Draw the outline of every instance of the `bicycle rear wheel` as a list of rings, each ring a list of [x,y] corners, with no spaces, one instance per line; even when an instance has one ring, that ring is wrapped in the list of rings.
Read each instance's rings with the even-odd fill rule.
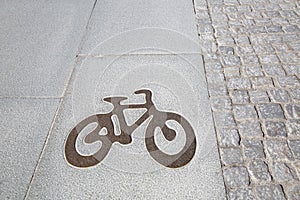
[[[100,114],[98,115],[93,115],[85,119],[78,124],[72,129],[67,138],[65,145],[65,157],[68,163],[74,166],[83,168],[86,167],[90,167],[95,165],[101,162],[105,158],[109,151],[112,145],[112,143],[109,139],[108,135],[113,131],[113,126],[109,115],[105,114]],[[97,141],[101,141],[101,147],[95,154],[87,156],[82,155],[77,151],[76,146],[76,142],[78,138],[79,133],[87,126],[92,123],[97,123],[97,127],[90,133],[88,135],[92,134],[95,138],[93,142]],[[105,127],[107,128],[107,135],[99,135],[100,130]]]

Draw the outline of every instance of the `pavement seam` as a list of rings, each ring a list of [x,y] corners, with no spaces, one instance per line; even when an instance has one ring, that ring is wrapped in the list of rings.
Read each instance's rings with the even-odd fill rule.
[[[41,161],[48,142],[51,135],[51,133],[55,125],[56,120],[58,116],[60,113],[62,107],[63,101],[67,92],[67,88],[69,87],[71,81],[74,74],[75,69],[78,62],[77,55],[75,59],[74,58],[74,63],[73,68],[71,72],[67,81],[67,83],[63,91],[62,98],[61,98],[54,116],[49,130],[45,141],[37,163],[34,169],[31,179],[29,183],[25,194],[24,199],[25,200],[27,199],[33,182],[37,171],[39,167]],[[92,15],[93,12],[97,3],[97,0],[95,0],[88,19],[85,28],[82,38],[81,42],[79,44],[78,51],[77,49],[77,54],[79,54],[82,44],[83,46],[84,39],[87,33],[88,27],[89,26]]]

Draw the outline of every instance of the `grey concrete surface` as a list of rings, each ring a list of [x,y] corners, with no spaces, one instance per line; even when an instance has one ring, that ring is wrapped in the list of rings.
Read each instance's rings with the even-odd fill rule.
[[[0,96],[61,96],[66,84],[74,63],[73,62],[76,55],[92,9],[94,1],[86,1],[82,0],[70,1],[18,1],[2,1],[0,9],[0,39],[1,43],[0,54],[0,75],[1,73],[0,85],[1,89]]]
[[[50,128],[55,113],[58,106],[59,100],[55,99],[0,99],[0,126],[1,134],[0,147],[0,169],[0,199],[23,199],[29,186],[33,174]]]
[[[132,0],[114,1],[105,0],[97,2],[91,21],[86,40],[82,48],[80,53],[85,54],[89,53],[95,46],[95,44],[99,44],[110,38],[125,32],[143,28],[157,28],[170,30],[185,35],[189,40],[197,41],[196,27],[194,22],[195,20],[193,9],[193,5],[190,1],[180,0],[173,1],[169,0],[161,1],[157,0],[149,1]],[[138,44],[140,48],[146,43],[151,45],[155,45],[155,40],[147,43],[147,33],[142,40],[132,37],[132,44]],[[128,48],[121,40],[117,48],[112,48],[114,53],[120,53],[121,50]],[[162,41],[160,47],[169,46],[170,44]],[[184,51],[187,47],[181,45],[177,50]],[[151,33],[157,37],[161,37],[158,32]],[[164,34],[164,39],[168,39]],[[195,51],[195,47],[191,50]]]
[[[112,57],[97,58],[89,57],[77,69],[67,96],[64,101],[61,113],[54,128],[29,193],[28,199],[71,199],[75,198],[88,199],[142,199],[184,199],[188,198],[217,199],[222,199],[224,195],[223,181],[220,172],[219,160],[209,107],[204,105],[209,105],[204,78],[196,78],[203,74],[201,67],[201,57],[197,55],[187,55],[182,58],[177,55],[144,55],[130,56],[126,55],[118,58]],[[133,143],[126,145],[114,144],[106,158],[99,164],[94,167],[85,169],[74,168],[67,163],[63,155],[64,143],[69,132],[77,123],[87,116],[97,113],[105,113],[112,108],[105,103],[101,102],[102,98],[108,95],[117,94],[130,97],[129,102],[141,102],[141,98],[135,99],[131,92],[141,88],[150,88],[153,92],[155,104],[159,110],[178,112],[190,121],[195,131],[197,140],[197,150],[195,156],[189,164],[184,167],[176,169],[167,168],[160,165],[152,159],[145,148],[144,134],[148,121],[133,133]],[[136,116],[129,113],[127,118],[133,118]],[[163,149],[167,145],[160,143]],[[117,73],[124,75],[118,77]],[[114,61],[111,65],[107,65],[112,61]],[[169,151],[173,151],[172,146]]]

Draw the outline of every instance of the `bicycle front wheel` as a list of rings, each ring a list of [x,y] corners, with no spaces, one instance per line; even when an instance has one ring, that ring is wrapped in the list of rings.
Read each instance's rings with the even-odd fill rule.
[[[153,159],[154,159],[161,164],[167,167],[174,168],[182,167],[183,166],[190,162],[194,155],[196,150],[196,140],[194,131],[192,127],[187,120],[183,117],[177,114],[173,113],[163,113],[167,116],[165,122],[159,122],[155,121],[155,115],[153,118],[148,127],[146,131],[146,136],[145,140],[147,149]],[[157,147],[154,136],[155,131],[156,127],[160,127],[162,131],[168,131],[172,132],[174,130],[169,129],[165,123],[169,120],[173,120],[177,122],[181,125],[184,130],[186,138],[186,143],[182,150],[178,154],[170,155],[165,153]]]

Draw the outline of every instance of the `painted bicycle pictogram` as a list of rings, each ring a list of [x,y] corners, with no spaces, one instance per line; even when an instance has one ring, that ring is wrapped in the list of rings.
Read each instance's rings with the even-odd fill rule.
[[[146,120],[151,116],[153,116],[146,129],[145,138],[146,147],[151,157],[159,163],[170,168],[176,168],[181,167],[189,163],[195,154],[196,146],[196,140],[194,131],[191,125],[185,118],[178,114],[170,112],[164,112],[157,109],[156,108],[152,100],[152,92],[147,89],[135,91],[135,94],[145,94],[146,103],[142,104],[135,104],[123,105],[120,103],[128,97],[109,97],[102,99],[106,102],[113,104],[113,109],[110,113],[92,115],[83,120],[72,129],[68,135],[65,145],[65,156],[68,163],[74,166],[82,168],[89,167],[99,164],[108,154],[113,143],[118,142],[122,144],[129,144],[132,142],[132,138],[131,134]],[[158,147],[155,141],[155,129],[159,127],[165,139],[172,142],[176,136],[176,132],[165,124],[169,120],[173,120],[179,123],[182,127],[185,133],[186,138],[184,146],[180,152],[171,155],[164,152]],[[91,123],[97,123],[97,127],[84,138],[84,143],[93,143],[97,141],[101,141],[101,147],[95,154],[86,156],[79,153],[76,148],[76,142],[81,131]],[[147,111],[130,126],[126,123],[123,111],[126,109],[140,109],[145,107]],[[120,134],[116,135],[114,131],[114,125],[112,119],[112,115],[117,115],[120,127]],[[99,132],[105,127],[108,132],[104,135],[100,135]]]

